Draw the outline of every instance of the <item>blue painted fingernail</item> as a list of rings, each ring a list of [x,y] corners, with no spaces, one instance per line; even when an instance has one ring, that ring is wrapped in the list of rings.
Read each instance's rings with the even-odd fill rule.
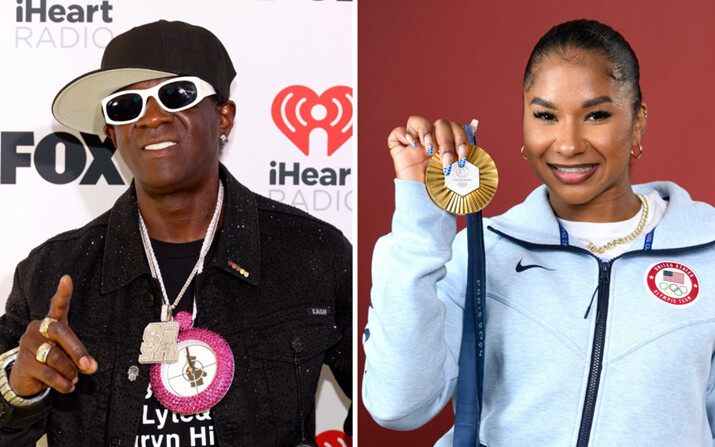
[[[458,160],[458,165],[460,168],[465,167],[466,161],[466,157],[465,157]]]
[[[432,155],[434,150],[434,146],[432,145],[431,145],[427,148],[426,149],[426,154],[431,155]]]
[[[411,144],[412,147],[415,148],[417,147],[417,142],[415,141],[414,140]]]
[[[448,166],[443,168],[443,172],[445,176],[450,174],[451,172],[451,165]]]

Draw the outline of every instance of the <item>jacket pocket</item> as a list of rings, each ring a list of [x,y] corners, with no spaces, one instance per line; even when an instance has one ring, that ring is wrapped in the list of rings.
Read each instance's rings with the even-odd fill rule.
[[[341,336],[336,326],[333,316],[329,315],[314,316],[296,315],[293,319],[274,325],[250,330],[247,335],[246,342],[247,354],[255,358],[283,362],[294,363],[296,359],[300,362],[306,361],[326,351],[340,340]]]
[[[81,375],[73,393],[65,394],[53,393],[53,411],[47,432],[49,440],[61,440],[60,444],[87,445],[94,443],[99,446],[102,442],[108,410],[109,399],[116,349],[113,343],[105,342],[91,342],[87,340],[82,341],[90,354],[97,362],[98,368],[96,372],[90,375]]]
[[[245,343],[247,355],[260,365],[275,427],[279,438],[279,445],[288,445],[297,441],[314,440],[314,400],[322,365],[328,350],[342,338],[336,326],[333,315],[316,315],[296,312],[291,319],[266,327],[253,329],[248,332]]]

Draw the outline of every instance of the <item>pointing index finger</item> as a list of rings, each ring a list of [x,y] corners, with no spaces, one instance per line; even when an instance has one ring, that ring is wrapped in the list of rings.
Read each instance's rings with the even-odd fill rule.
[[[70,275],[64,275],[60,280],[55,294],[52,298],[50,304],[50,308],[47,316],[64,323],[68,322],[67,316],[69,311],[71,298],[73,289],[73,285]]]
[[[58,323],[51,324],[51,335],[50,339],[62,348],[70,357],[80,370],[86,373],[91,373],[97,370],[97,363],[89,354],[84,346],[74,333],[68,326],[68,315],[73,288],[72,278],[68,275],[64,275],[60,280],[55,294],[52,298],[50,304],[50,309],[47,316],[55,319]]]

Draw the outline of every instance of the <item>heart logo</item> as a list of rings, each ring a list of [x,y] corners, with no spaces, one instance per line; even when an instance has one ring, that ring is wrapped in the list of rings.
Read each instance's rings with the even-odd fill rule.
[[[291,141],[299,150],[307,156],[310,151],[310,133],[317,128],[323,128],[327,135],[327,156],[333,155],[352,135],[352,118],[353,114],[352,99],[352,88],[345,86],[333,86],[319,96],[310,88],[300,85],[294,85],[281,90],[276,96],[272,104],[272,118],[276,125]]]

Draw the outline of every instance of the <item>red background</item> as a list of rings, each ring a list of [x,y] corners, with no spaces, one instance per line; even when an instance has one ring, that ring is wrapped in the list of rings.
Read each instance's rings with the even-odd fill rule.
[[[713,136],[713,82],[715,70],[715,2],[711,0],[604,0],[597,2],[579,2],[574,0],[498,1],[441,0],[437,1],[394,0],[359,0],[358,15],[358,332],[366,325],[370,286],[371,251],[378,237],[390,231],[390,218],[394,204],[393,170],[386,143],[387,134],[414,113],[431,119],[444,118],[465,123],[474,118],[480,119],[477,142],[490,153],[499,170],[499,190],[485,214],[490,216],[502,213],[520,201],[539,183],[518,153],[522,145],[521,112],[521,86],[524,68],[533,45],[552,25],[579,17],[599,20],[615,28],[629,41],[640,61],[643,98],[648,107],[648,126],[642,142],[645,155],[633,164],[632,183],[671,179],[687,189],[695,199],[715,203],[713,172],[715,165],[715,142]],[[359,403],[357,443],[363,447],[400,446],[431,446],[453,423],[451,404],[436,418],[422,428],[411,432],[397,432],[379,427]],[[365,355],[359,347],[358,377],[360,386]]]

